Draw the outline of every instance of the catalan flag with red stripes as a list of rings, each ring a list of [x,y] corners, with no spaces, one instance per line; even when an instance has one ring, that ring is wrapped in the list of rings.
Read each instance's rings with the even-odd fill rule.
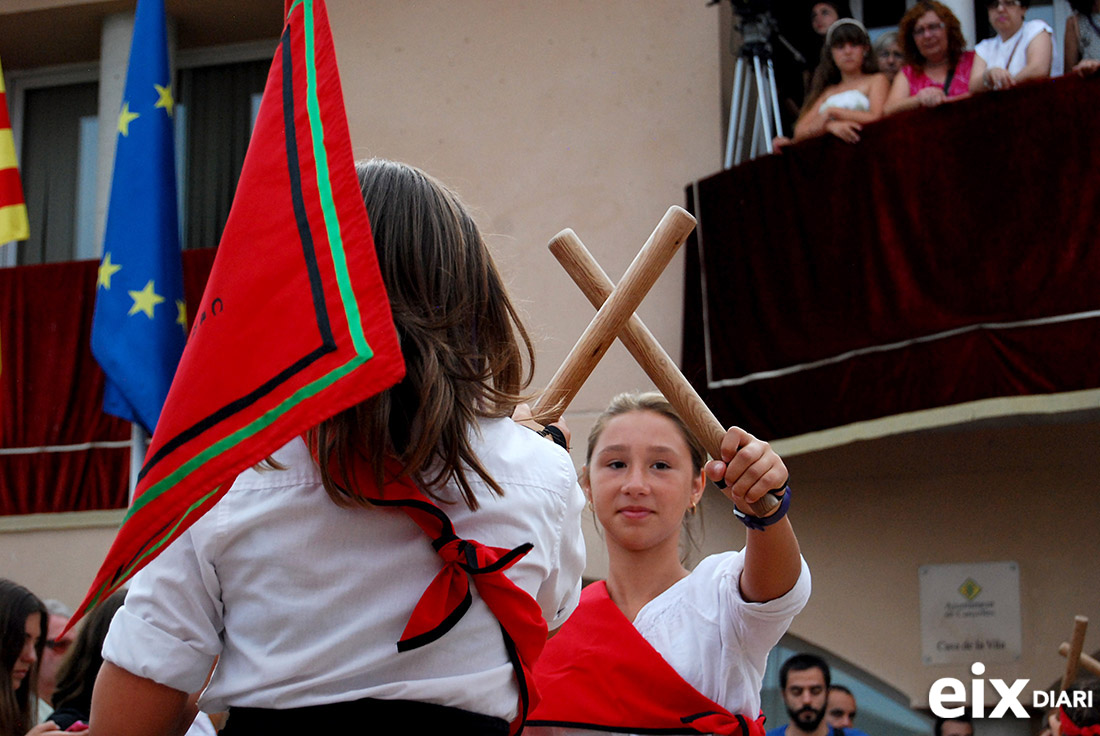
[[[129,512],[76,617],[88,611],[159,554],[224,495],[237,475],[319,422],[397,383],[405,370],[356,174],[330,28],[323,0],[297,0],[291,5],[271,69],[232,207],[198,312],[154,433]]]
[[[14,140],[7,104],[2,68],[0,68],[0,244],[12,241],[28,239],[29,235],[29,226],[27,212],[15,153]]]

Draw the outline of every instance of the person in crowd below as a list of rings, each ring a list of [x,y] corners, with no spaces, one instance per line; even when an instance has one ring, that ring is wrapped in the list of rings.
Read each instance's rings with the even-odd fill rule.
[[[825,721],[832,730],[846,736],[866,736],[862,732],[854,727],[854,722],[857,715],[857,706],[855,698],[850,689],[842,685],[833,684],[828,688]]]
[[[789,724],[769,730],[766,736],[837,736],[844,735],[867,736],[857,729],[846,729],[842,732],[832,727],[826,720],[828,695],[831,689],[831,671],[824,659],[810,653],[801,653],[788,658],[780,668],[779,676],[781,692],[789,718]]]
[[[1053,29],[1041,19],[1024,20],[1031,0],[990,0],[987,5],[989,21],[998,35],[978,43],[975,49],[976,57],[970,76],[969,89],[975,93],[990,90],[1008,89],[1021,81],[1050,78],[1053,55]]]
[[[1100,681],[1090,675],[1076,680],[1067,691],[1087,693],[1084,705],[1072,706],[1064,706],[1058,709],[1057,715],[1050,719],[1052,736],[1094,736],[1100,732]]]
[[[1074,12],[1066,19],[1064,39],[1064,62],[1066,70],[1071,70],[1081,74],[1094,73],[1100,68],[1100,0],[1069,0]]]
[[[75,630],[64,631],[73,611],[68,605],[55,599],[47,599],[44,603],[48,613],[48,628],[45,645],[40,663],[36,689],[38,714],[38,721],[44,721],[54,709],[52,697],[56,685],[60,667],[66,653],[76,638]]]
[[[787,514],[791,501],[785,464],[769,445],[734,426],[721,441],[721,458],[705,463],[707,453],[663,395],[649,393],[617,395],[593,424],[580,481],[603,532],[609,560],[607,580],[587,586],[577,611],[549,642],[533,673],[542,700],[532,713],[527,734],[650,733],[683,733],[686,718],[698,732],[758,736],[764,732],[759,713],[761,684],[767,655],[810,596],[810,578]],[[689,572],[683,564],[680,546],[685,522],[695,513],[707,480],[724,480],[732,512],[748,526],[744,550],[710,555]],[[781,488],[782,500],[767,516],[757,517],[748,503]]]
[[[1041,722],[1043,725],[1037,736],[1053,736],[1056,722],[1060,719],[1060,708],[1049,708],[1044,714]]]
[[[91,701],[95,680],[103,663],[102,646],[112,619],[119,608],[123,605],[126,591],[118,591],[106,599],[81,623],[80,632],[58,672],[53,698],[54,710],[47,718],[64,731],[79,721],[86,723],[90,720]]]
[[[0,736],[38,736],[56,731],[55,724],[48,722],[36,726],[35,700],[33,694],[48,624],[48,616],[45,606],[31,591],[12,581],[0,577]]]
[[[904,63],[904,57],[898,39],[898,31],[889,31],[879,36],[873,46],[879,71],[883,73],[891,84]]]
[[[974,736],[974,729],[970,714],[964,713],[956,717],[947,718],[937,717],[934,727],[934,736]]]
[[[157,736],[181,733],[195,716],[188,693],[200,690],[217,657],[217,666],[198,702],[206,712],[230,711],[222,735],[345,732],[380,724],[418,733],[507,734],[531,701],[527,673],[547,640],[547,629],[560,626],[577,605],[585,557],[580,518],[585,503],[567,450],[512,419],[533,371],[534,350],[474,219],[454,192],[415,167],[376,159],[355,166],[407,371],[401,383],[319,424],[272,455],[271,462],[242,472],[220,501],[133,578],[124,604],[111,623],[93,696],[89,736]]]
[[[921,0],[903,16],[899,26],[899,36],[906,64],[895,77],[885,105],[886,115],[920,107],[935,107],[950,99],[958,99],[968,94],[971,71],[975,62],[975,53],[964,48],[966,44],[959,20],[948,7],[935,0]]]
[[[866,30],[860,22],[849,18],[837,20],[828,30],[820,64],[816,71],[801,115],[796,124],[793,138],[795,142],[829,133],[849,143],[858,142],[862,125],[881,119],[889,86],[885,75],[878,73],[875,56]]]

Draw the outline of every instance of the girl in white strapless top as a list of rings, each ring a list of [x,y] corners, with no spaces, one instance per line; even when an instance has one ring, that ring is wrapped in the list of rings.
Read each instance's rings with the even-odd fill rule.
[[[795,126],[794,142],[829,133],[848,142],[857,142],[863,125],[881,118],[889,86],[886,76],[878,72],[877,62],[867,32],[861,23],[847,17],[836,22],[829,28],[820,63],[816,71],[801,114]]]

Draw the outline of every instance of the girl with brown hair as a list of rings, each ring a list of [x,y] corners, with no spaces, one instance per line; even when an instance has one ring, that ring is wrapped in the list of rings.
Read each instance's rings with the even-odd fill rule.
[[[53,730],[53,724],[48,723],[35,726],[36,699],[33,685],[37,680],[38,666],[44,647],[48,616],[45,606],[31,591],[13,581],[0,578],[0,736],[22,736],[30,730],[35,735]]]
[[[373,159],[356,167],[406,366],[402,383],[328,420],[274,454],[271,467],[245,471],[219,503],[137,576],[106,640],[103,666],[93,699],[91,731],[111,735],[178,733],[190,721],[185,694],[200,689],[216,657],[219,661],[198,705],[206,712],[230,711],[223,735],[341,730],[368,723],[403,724],[416,733],[505,734],[522,720],[531,698],[526,673],[545,643],[547,627],[558,627],[577,603],[584,553],[579,521],[583,501],[567,451],[510,419],[531,376],[533,349],[476,225],[455,193],[411,166]]]
[[[787,513],[792,501],[785,464],[770,446],[737,427],[727,430],[721,444],[721,457],[707,463],[705,450],[661,394],[623,395],[616,397],[591,428],[581,483],[603,532],[609,561],[607,579],[586,587],[577,611],[549,643],[534,672],[543,700],[531,717],[532,734],[643,733],[706,733],[763,736],[760,690],[767,655],[808,600],[811,582]],[[708,556],[689,572],[679,555],[684,519],[694,515],[707,480],[724,481],[731,512],[747,525],[745,548]],[[782,501],[770,515],[758,519],[748,505],[770,491],[782,493]]]
[[[878,65],[867,31],[860,22],[850,18],[843,18],[832,24],[828,30],[821,57],[803,108],[794,130],[795,141],[829,133],[847,142],[857,142],[862,125],[881,119],[889,85],[886,76],[878,72]]]

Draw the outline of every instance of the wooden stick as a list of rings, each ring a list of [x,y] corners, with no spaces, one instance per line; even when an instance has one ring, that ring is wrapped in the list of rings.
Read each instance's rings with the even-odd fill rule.
[[[678,249],[694,228],[695,218],[683,208],[672,206],[667,211],[624,275],[618,287],[599,310],[535,404],[532,410],[533,418],[540,423],[545,424],[558,420],[578,391]]]
[[[1076,615],[1074,625],[1074,629],[1068,654],[1066,669],[1060,686],[1063,691],[1068,689],[1076,679],[1078,666],[1082,652],[1088,621],[1087,617],[1080,615]]]
[[[661,392],[666,397],[713,458],[721,459],[721,444],[726,431],[667,353],[637,315],[632,315],[619,337],[628,350]],[[613,292],[614,285],[595,259],[572,230],[565,229],[549,243],[549,249],[597,310]],[[769,494],[751,504],[755,514],[765,517],[780,501],[773,495]]]
[[[1100,661],[1084,653],[1078,655],[1078,663],[1080,667],[1085,669],[1096,676],[1100,677]],[[1064,642],[1059,646],[1059,653],[1063,656],[1068,656],[1071,648],[1070,643]]]

